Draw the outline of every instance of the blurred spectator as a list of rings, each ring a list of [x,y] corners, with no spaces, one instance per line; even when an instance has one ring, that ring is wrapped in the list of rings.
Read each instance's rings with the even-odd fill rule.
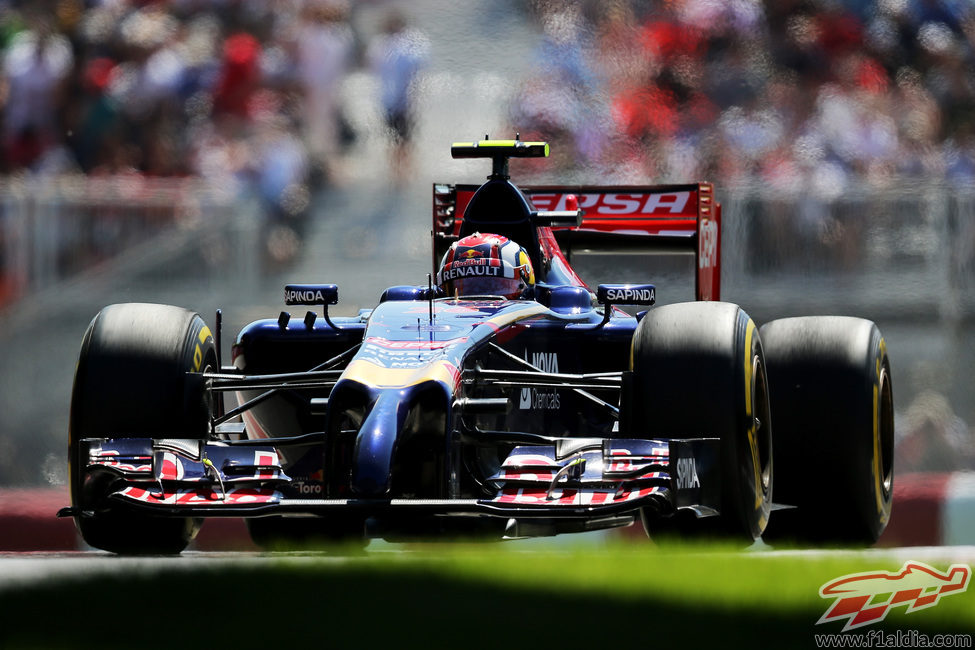
[[[34,168],[40,164],[44,155],[57,148],[59,135],[58,113],[63,99],[61,95],[74,62],[71,44],[65,36],[54,31],[47,21],[38,16],[33,19],[31,27],[14,35],[5,51],[3,59],[3,87],[1,95],[3,99],[3,147],[5,163],[8,169]]]
[[[410,157],[411,141],[416,116],[414,107],[418,77],[427,60],[429,45],[427,38],[417,29],[408,27],[406,20],[400,12],[393,10],[386,17],[382,33],[370,44],[367,56],[371,69],[378,78],[380,89],[380,100],[387,131],[393,145],[392,164],[394,181],[398,186],[407,180],[410,170]]]
[[[254,184],[265,207],[265,240],[267,244],[267,261],[275,266],[290,262],[299,251],[303,224],[310,201],[308,186],[309,168],[307,155],[302,143],[279,104],[280,98],[268,93],[262,102],[262,112],[257,114],[258,128],[253,157],[254,165],[250,172],[254,180]]]
[[[297,76],[301,84],[304,100],[302,116],[306,143],[313,159],[326,178],[333,178],[339,169],[338,158],[340,152],[342,121],[340,98],[341,82],[350,71],[354,44],[352,31],[347,21],[347,6],[338,0],[310,0],[303,10],[297,37]]]
[[[261,81],[260,70],[261,45],[255,37],[247,33],[236,33],[229,37],[224,44],[219,78],[213,94],[213,113],[217,116],[225,116],[248,120],[251,116],[251,98],[259,90]]]
[[[927,391],[918,395],[908,408],[906,414],[906,426],[899,428],[895,451],[895,467],[898,472],[946,472],[957,471],[971,468],[975,462],[975,444],[966,425],[953,411],[946,397],[933,391]]]
[[[595,70],[602,70],[588,53],[591,44],[586,19],[578,6],[572,3],[554,3],[543,6],[539,20],[542,30],[542,40],[534,51],[532,72],[519,88],[513,108],[513,132],[520,132],[530,138],[539,138],[552,142],[554,172],[564,174],[578,163],[603,163],[608,109],[601,96],[601,81]],[[619,34],[608,34],[607,39],[619,38]]]

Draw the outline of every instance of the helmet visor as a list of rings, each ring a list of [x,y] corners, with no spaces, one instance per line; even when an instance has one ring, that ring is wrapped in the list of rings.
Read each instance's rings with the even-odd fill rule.
[[[484,277],[477,277],[459,278],[447,283],[446,289],[448,296],[500,296],[508,298],[519,298],[527,285],[519,278]]]

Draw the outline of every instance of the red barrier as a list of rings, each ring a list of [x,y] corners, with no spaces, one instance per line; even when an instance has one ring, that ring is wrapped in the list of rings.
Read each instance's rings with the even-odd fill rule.
[[[67,487],[46,489],[0,488],[0,551],[57,551],[74,550],[80,547],[79,537],[72,519],[57,519],[56,514],[59,509],[70,503]]]
[[[0,488],[0,552],[45,551],[49,552],[78,550],[85,548],[72,518],[57,519],[56,512],[71,502],[67,487],[51,488]],[[251,542],[243,520],[238,518],[208,520],[190,548],[209,551],[241,551],[256,550],[256,546]]]
[[[945,503],[948,496],[948,485],[952,477],[951,473],[914,473],[895,477],[894,486],[894,499],[891,517],[887,527],[878,542],[878,546],[891,547],[914,546],[935,546],[948,542],[943,537],[943,515]]]

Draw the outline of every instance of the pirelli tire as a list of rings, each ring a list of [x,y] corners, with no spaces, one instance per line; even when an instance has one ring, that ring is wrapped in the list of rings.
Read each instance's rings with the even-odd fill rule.
[[[718,302],[695,302],[663,306],[647,312],[637,328],[632,345],[632,403],[628,407],[628,422],[642,432],[665,438],[720,437],[720,516],[704,518],[663,517],[648,510],[642,513],[643,524],[650,537],[692,533],[750,542],[762,535],[771,511],[773,463],[770,412],[762,340],[751,318],[737,305]]]
[[[766,538],[771,541],[828,544],[872,544],[880,537],[891,515],[894,473],[893,460],[894,438],[893,384],[885,340],[873,321],[832,315],[774,320],[760,329],[765,346],[770,392],[774,406],[775,425],[773,441],[778,469],[773,486],[777,503],[796,507],[774,512]]]
[[[106,497],[117,487],[119,477],[106,470],[86,473],[78,441],[87,438],[206,438],[212,409],[200,372],[216,367],[216,352],[212,333],[198,314],[182,308],[164,305],[129,303],[109,305],[94,317],[84,336],[74,379],[69,424],[69,471],[72,505],[91,515],[75,517],[82,537],[89,546],[121,554],[175,554],[183,550],[199,530],[201,521],[189,518],[145,517],[113,510]]]

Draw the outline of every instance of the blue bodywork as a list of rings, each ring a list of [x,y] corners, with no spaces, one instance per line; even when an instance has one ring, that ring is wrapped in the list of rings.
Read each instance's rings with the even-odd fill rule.
[[[249,435],[293,436],[323,430],[341,438],[342,418],[351,416],[358,428],[346,468],[338,459],[341,445],[332,443],[333,456],[326,459],[331,476],[348,474],[349,481],[323,479],[326,495],[395,496],[396,453],[404,437],[412,433],[405,423],[415,405],[442,420],[439,444],[446,454],[451,431],[459,430],[454,403],[470,397],[481,397],[482,390],[461,380],[463,372],[482,366],[498,367],[498,360],[487,360],[497,346],[545,373],[578,374],[613,372],[627,366],[630,342],[637,320],[620,312],[606,322],[602,311],[594,308],[592,295],[583,287],[539,287],[536,294],[551,306],[532,300],[385,300],[365,319],[333,319],[334,328],[319,318],[311,329],[301,322],[283,327],[276,320],[255,321],[241,332],[234,349],[235,365],[247,374],[294,372],[314,366],[359,341],[361,345],[330,393],[327,415],[316,419],[308,411],[311,397],[286,392],[248,411]],[[564,389],[527,387],[510,391],[504,412],[479,416],[481,423],[490,420],[494,429],[537,432],[550,436],[601,437],[612,435],[616,419],[610,410]],[[457,467],[444,474],[441,485],[423,485],[425,495],[443,497],[464,493],[462,474]],[[310,470],[297,472],[305,480],[311,480],[309,453],[293,462]],[[422,295],[423,287],[414,292],[401,287],[389,293],[399,296]],[[300,357],[288,357],[290,349],[302,350]],[[255,396],[245,391],[243,399]]]

